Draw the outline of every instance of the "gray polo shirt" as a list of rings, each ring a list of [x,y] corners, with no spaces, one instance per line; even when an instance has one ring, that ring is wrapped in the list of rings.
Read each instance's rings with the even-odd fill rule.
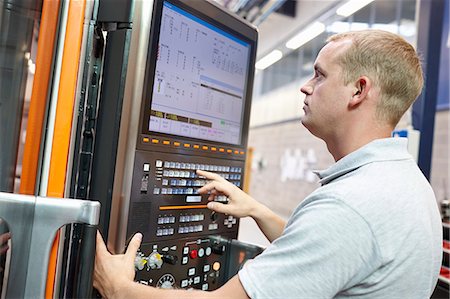
[[[442,225],[433,190],[407,151],[407,140],[400,138],[388,138],[373,141],[343,158],[326,170],[317,173],[322,186],[307,197],[294,211],[282,235],[271,244],[262,254],[246,264],[239,274],[240,280],[249,297],[256,298],[429,298],[436,284],[442,257]]]

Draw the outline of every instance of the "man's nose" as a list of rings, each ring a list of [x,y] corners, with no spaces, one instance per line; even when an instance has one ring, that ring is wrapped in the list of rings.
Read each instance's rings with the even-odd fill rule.
[[[313,87],[311,85],[307,84],[303,85],[300,89],[300,91],[306,95],[311,95],[313,91]]]

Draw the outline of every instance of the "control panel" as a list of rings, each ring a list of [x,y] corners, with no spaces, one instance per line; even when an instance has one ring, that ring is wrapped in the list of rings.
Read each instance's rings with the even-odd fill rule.
[[[172,288],[211,290],[216,289],[226,282],[227,274],[227,269],[226,265],[228,257],[230,243],[228,239],[223,236],[207,236],[198,238],[189,238],[152,243],[147,243],[142,245],[135,259],[136,276],[136,280],[142,284],[149,285],[165,289]]]
[[[237,238],[239,221],[234,216],[217,213],[207,208],[208,196],[199,194],[197,190],[206,184],[207,180],[196,173],[197,169],[216,173],[240,188],[243,181],[244,161],[241,155],[237,158],[214,156],[187,155],[183,153],[177,153],[170,149],[165,152],[156,151],[154,146],[152,150],[136,150],[127,231],[128,239],[136,232],[143,232],[143,241],[135,260],[136,280],[140,283],[162,288],[191,288],[205,290],[214,290],[224,284],[227,278],[227,266],[231,240]],[[227,204],[228,198],[224,195],[218,195],[214,200]]]

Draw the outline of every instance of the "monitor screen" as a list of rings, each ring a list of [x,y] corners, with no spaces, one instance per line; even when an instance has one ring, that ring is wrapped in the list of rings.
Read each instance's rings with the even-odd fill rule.
[[[248,76],[251,58],[251,42],[244,37],[224,27],[220,27],[211,20],[197,13],[189,11],[168,1],[164,1],[161,16],[154,74],[153,80],[148,83],[152,85],[152,89],[147,95],[150,104],[148,116],[144,118],[145,124],[144,132],[149,133],[154,132],[203,140],[238,145],[242,143],[243,122],[245,103],[248,87]]]

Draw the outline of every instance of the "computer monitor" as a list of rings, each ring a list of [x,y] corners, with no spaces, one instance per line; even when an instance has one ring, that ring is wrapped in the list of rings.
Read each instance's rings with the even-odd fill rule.
[[[142,134],[165,135],[222,144],[239,145],[245,146],[248,121],[248,111],[253,81],[253,69],[256,47],[256,30],[248,30],[248,25],[244,26],[226,13],[215,15],[198,1],[185,1],[165,0],[154,8],[162,10],[154,20],[152,38],[150,46],[146,87],[144,114],[142,126]]]

